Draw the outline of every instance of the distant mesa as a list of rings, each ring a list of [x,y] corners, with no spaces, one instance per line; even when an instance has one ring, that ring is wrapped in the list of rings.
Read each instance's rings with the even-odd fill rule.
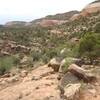
[[[14,21],[8,22],[3,26],[10,27],[19,27],[32,26],[30,27],[35,26],[39,26],[46,27],[50,26],[59,25],[67,22],[68,21],[72,21],[76,19],[78,19],[82,16],[86,16],[84,17],[88,16],[93,13],[100,11],[100,0],[97,0],[87,5],[81,12],[77,11],[76,10],[64,13],[62,13],[54,15],[49,15],[45,17],[31,21],[31,22],[18,21]]]
[[[12,26],[23,26],[28,22],[20,21],[10,21],[12,22],[8,22],[4,25],[9,27]]]
[[[72,11],[64,13],[53,15],[49,15],[43,18],[32,21],[31,23],[45,27],[56,25],[59,25],[64,23],[68,21],[67,20],[71,19],[69,18],[71,17],[75,14],[78,14],[80,12],[75,10],[73,11]]]
[[[71,18],[74,14],[78,14],[79,12],[75,10],[76,11],[72,11],[64,13],[53,15],[49,15],[43,18],[37,19],[30,22],[18,21],[14,21],[8,22],[4,25],[7,27],[17,27],[30,26],[39,25],[43,27],[46,27],[55,25],[59,25],[66,22],[66,21],[70,19],[70,16]]]

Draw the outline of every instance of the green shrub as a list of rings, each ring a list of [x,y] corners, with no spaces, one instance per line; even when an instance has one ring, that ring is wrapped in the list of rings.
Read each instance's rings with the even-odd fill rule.
[[[11,68],[17,64],[18,64],[18,59],[16,57],[12,56],[8,57],[4,57],[0,58],[0,75],[4,74],[4,73],[9,71]]]
[[[45,63],[46,65],[46,62],[47,64],[50,59],[45,53],[41,58],[44,64]]]
[[[85,57],[89,59],[92,65],[93,62],[96,58],[100,57],[100,51],[99,53],[100,47],[100,35],[95,33],[87,33],[81,40],[79,46],[79,53],[81,57]]]
[[[100,22],[99,22],[97,23],[96,23],[95,27],[94,25],[94,30],[96,33],[100,33]]]
[[[39,51],[35,51],[34,49],[31,53],[32,59],[33,57],[33,63],[35,61],[39,61],[39,60],[41,56],[41,52]]]
[[[48,63],[49,60],[53,58],[58,56],[59,54],[60,49],[59,51],[58,48],[54,47],[56,48],[50,48],[52,49],[45,48],[42,53],[40,57],[43,62],[44,63]]]
[[[69,66],[74,62],[73,58],[67,58],[69,57],[65,58],[65,62],[63,66],[63,72],[66,72]]]
[[[50,59],[58,55],[58,51],[55,49],[51,49],[47,51],[46,54]]]
[[[78,44],[73,44],[69,42],[69,44],[68,45],[66,45],[66,47],[64,51],[62,54],[60,54],[62,58],[66,58],[66,57],[77,57],[78,56],[78,48],[79,48]],[[68,46],[69,45],[69,46]],[[63,49],[62,50],[63,50]]]

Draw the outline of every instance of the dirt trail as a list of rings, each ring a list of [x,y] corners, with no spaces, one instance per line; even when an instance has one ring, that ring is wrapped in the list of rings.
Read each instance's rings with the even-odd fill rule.
[[[26,76],[28,77],[23,78],[22,82],[15,85],[10,86],[0,91],[0,100],[60,100],[59,97],[59,90],[57,88],[58,81],[57,80],[57,74],[53,73],[51,68],[49,68],[45,65],[46,66],[42,66],[34,70],[30,73]]]

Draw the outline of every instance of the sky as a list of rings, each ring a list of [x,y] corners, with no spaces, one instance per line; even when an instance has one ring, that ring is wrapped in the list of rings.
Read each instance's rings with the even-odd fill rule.
[[[83,9],[85,6],[95,0],[0,0],[0,24],[5,24],[6,22],[13,21],[31,21],[35,19],[37,19],[43,17],[47,15],[52,15],[54,14],[67,12],[73,10],[79,10],[79,11]]]

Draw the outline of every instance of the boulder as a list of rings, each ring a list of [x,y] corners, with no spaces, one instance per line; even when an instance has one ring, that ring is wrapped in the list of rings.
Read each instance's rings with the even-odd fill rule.
[[[80,82],[79,81],[77,77],[70,72],[66,72],[68,73],[64,74],[60,81],[60,86],[64,87],[69,84],[72,84]]]
[[[59,83],[58,88],[60,90],[60,96],[61,98],[66,98],[64,100],[68,99],[69,100],[69,98],[73,98],[77,91],[78,91],[80,84],[79,84],[79,81],[77,77],[73,75],[71,72],[67,72],[65,75],[64,74]],[[73,87],[77,86],[77,88],[74,89]],[[79,85],[76,85],[76,84],[79,84]],[[73,99],[70,99],[73,100]],[[75,85],[74,84],[75,84]]]
[[[53,60],[52,58],[48,64],[48,67],[50,67],[56,72],[58,72],[60,65],[60,59],[58,58],[53,58]]]
[[[71,64],[68,69],[68,71],[75,75],[76,76],[80,79],[82,79],[86,82],[90,82],[94,80],[96,80],[96,76],[92,73],[91,72],[84,69],[80,67],[75,64]]]
[[[81,83],[76,83],[78,84],[69,84],[65,87],[65,91],[64,95],[66,98],[66,100],[79,100],[80,96],[78,95],[80,95],[80,91]]]

